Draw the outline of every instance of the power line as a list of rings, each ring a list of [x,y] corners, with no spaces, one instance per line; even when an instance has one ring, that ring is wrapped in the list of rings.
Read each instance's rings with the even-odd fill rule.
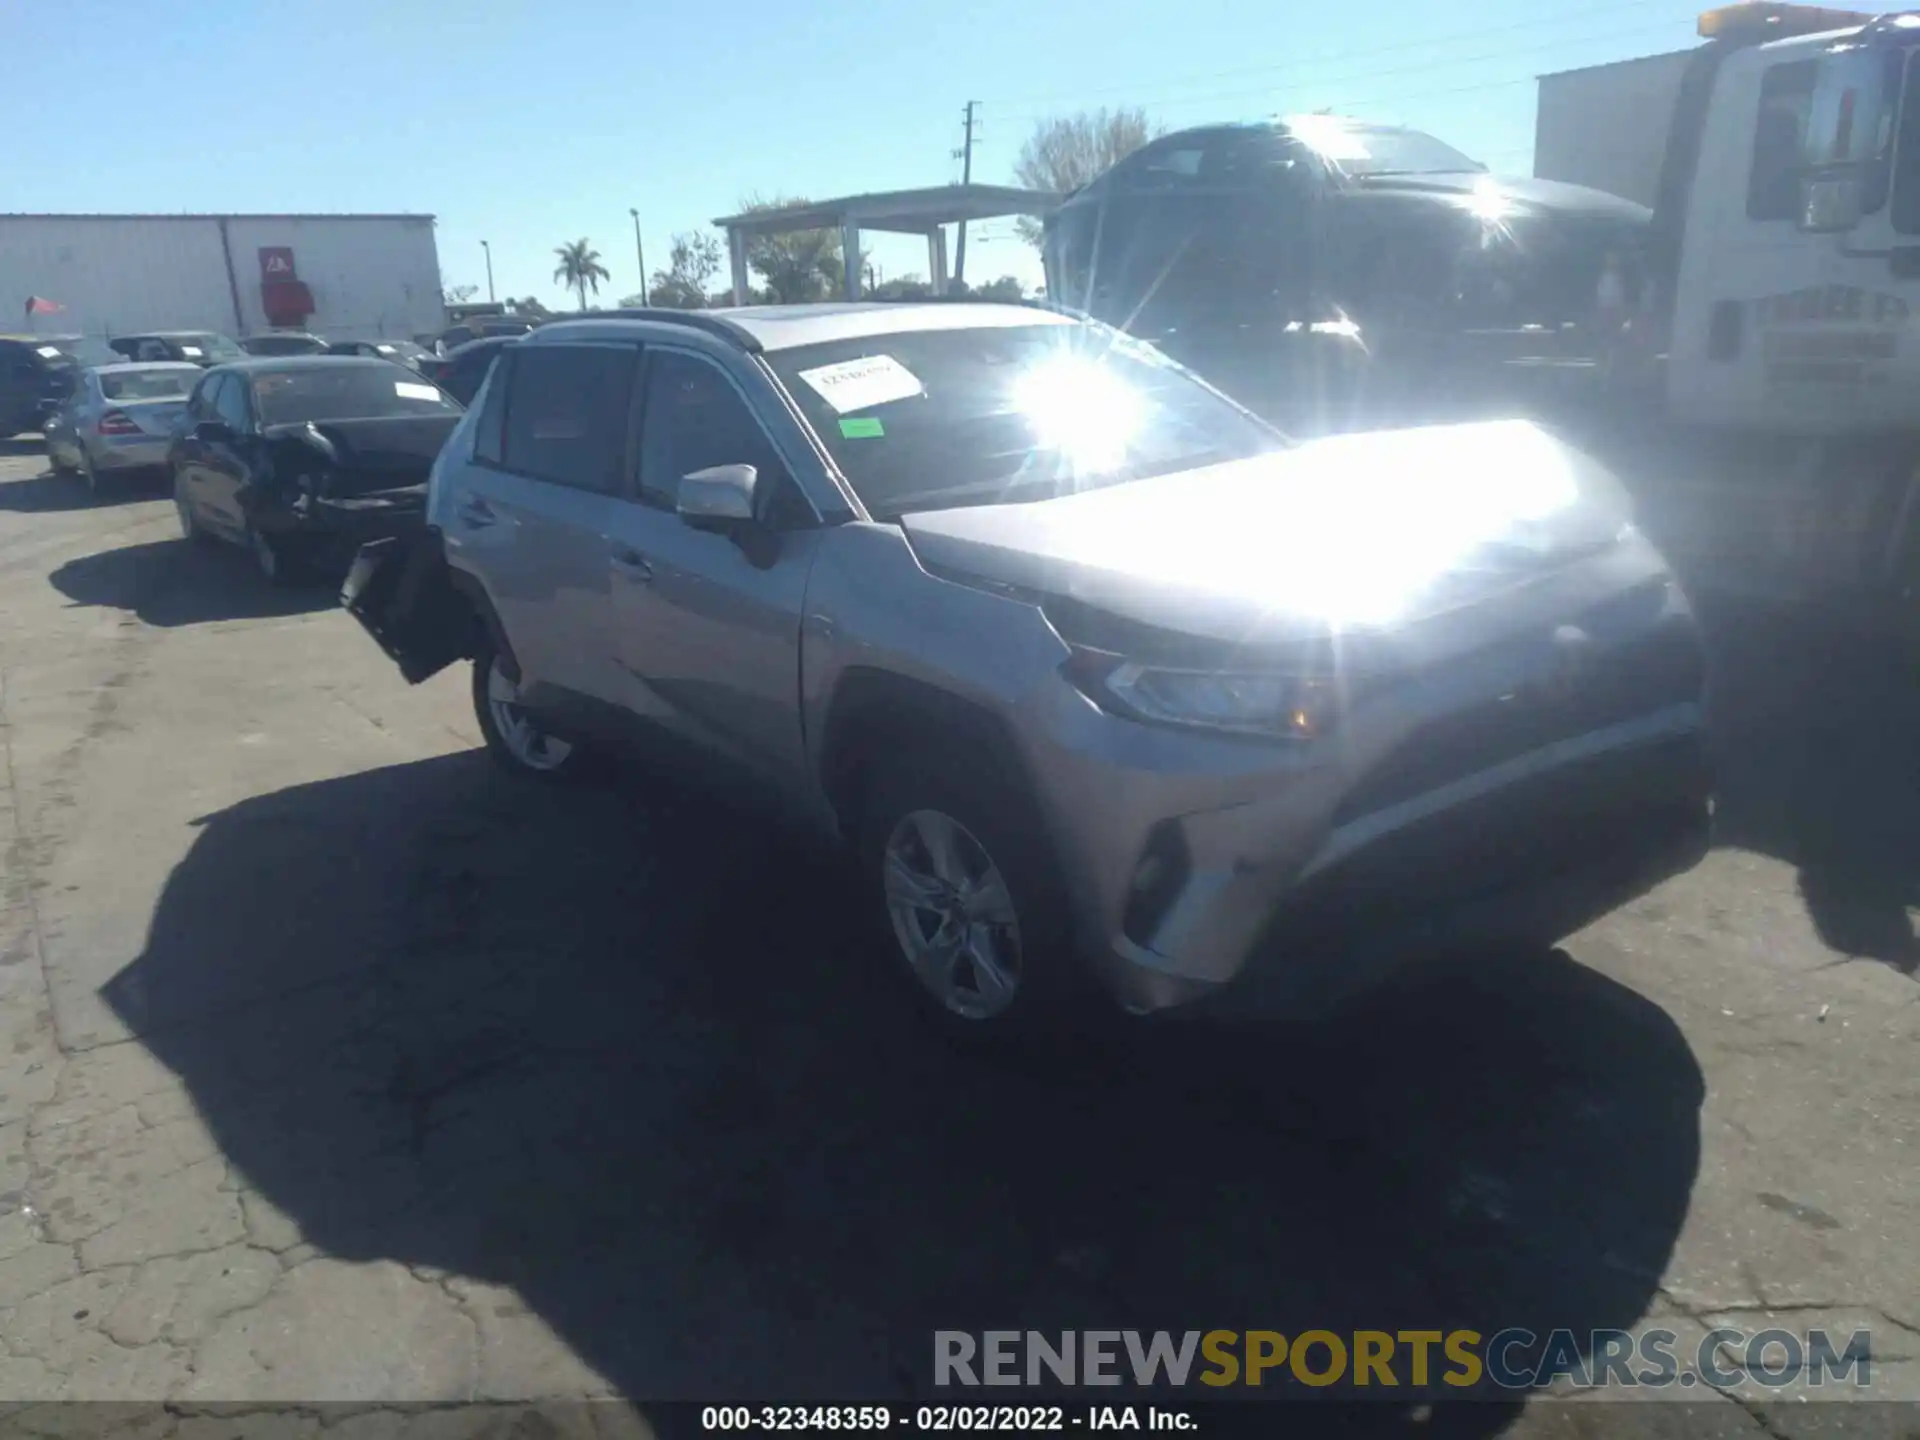
[[[1339,84],[1427,72],[1439,69],[1535,55],[1574,44],[1598,44],[1618,40],[1643,37],[1668,31],[1674,22],[1657,22],[1593,34],[1571,35],[1518,47],[1508,47],[1468,56],[1433,59],[1416,65],[1390,67],[1386,69],[1363,68],[1330,75],[1315,74],[1309,78],[1313,85]],[[1247,90],[1136,94],[1134,103],[1144,107],[1171,108],[1242,98],[1271,95],[1280,86],[1273,84]],[[1020,120],[1044,118],[1051,110],[1034,110],[999,112],[1001,119]],[[1082,100],[1100,92],[1085,92]],[[1280,68],[1295,69],[1297,64]]]
[[[1589,13],[1534,16],[1528,19],[1498,26],[1476,28],[1385,45],[1366,47],[1365,53],[1376,55],[1411,50],[1427,50],[1436,46],[1590,18],[1611,18],[1623,12],[1671,5],[1674,0],[1624,0],[1621,4],[1586,7]],[[1358,52],[1350,47],[1281,62],[1177,77],[1169,83],[1184,85],[1265,73],[1283,72],[1345,59]],[[1133,93],[1143,84],[1152,85],[1160,81],[1143,81],[1128,85],[1109,86],[1068,96],[1061,93],[998,98],[987,101],[989,105],[1015,107],[1050,104],[1061,101],[1081,104],[1086,98]]]
[[[960,155],[962,162],[962,185],[970,184],[975,135],[975,117],[980,101],[969,100],[964,107],[964,138]],[[968,229],[966,219],[958,221],[954,274],[955,281],[964,281]]]

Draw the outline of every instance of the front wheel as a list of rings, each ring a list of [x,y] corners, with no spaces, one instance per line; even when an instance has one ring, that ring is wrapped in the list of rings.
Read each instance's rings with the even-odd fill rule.
[[[966,1043],[998,1044],[1060,1034],[1088,998],[1078,980],[1064,896],[1030,803],[991,758],[964,744],[949,750],[919,749],[890,760],[871,785],[860,849],[891,946],[894,969],[914,988],[927,1016],[950,1037]]]
[[[580,756],[576,745],[547,731],[520,702],[519,684],[509,676],[496,653],[488,646],[474,660],[472,693],[476,717],[489,753],[502,766],[517,773],[555,780],[570,774],[578,767]]]

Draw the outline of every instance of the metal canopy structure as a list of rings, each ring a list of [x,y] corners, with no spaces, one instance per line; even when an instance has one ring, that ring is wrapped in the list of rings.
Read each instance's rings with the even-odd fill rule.
[[[747,246],[750,236],[838,229],[842,241],[844,298],[859,299],[861,285],[859,236],[862,230],[921,235],[927,238],[931,287],[935,295],[945,294],[948,282],[944,225],[1014,215],[1045,217],[1065,199],[1054,193],[1007,186],[965,184],[922,189],[873,193],[733,215],[713,221],[727,233],[734,304],[748,304]]]

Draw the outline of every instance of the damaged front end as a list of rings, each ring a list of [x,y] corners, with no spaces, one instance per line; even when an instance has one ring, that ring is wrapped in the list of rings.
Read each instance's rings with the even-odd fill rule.
[[[455,586],[438,530],[423,528],[409,533],[376,539],[360,547],[351,564],[341,592],[341,603],[397,666],[409,684],[419,684],[455,662],[476,655],[484,638],[484,629],[475,608]]]

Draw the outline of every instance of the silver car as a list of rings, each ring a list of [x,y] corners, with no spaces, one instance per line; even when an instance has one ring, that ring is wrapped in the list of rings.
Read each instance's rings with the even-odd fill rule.
[[[1032,307],[943,304],[794,307],[552,323],[506,349],[432,471],[426,537],[363,549],[342,598],[413,680],[470,655],[475,709],[489,750],[513,770],[552,777],[574,770],[590,748],[634,739],[753,782],[858,855],[876,927],[933,1016],[966,1035],[1017,1033],[1070,1013],[1093,990],[1136,1012],[1191,1005],[1311,1015],[1416,957],[1466,945],[1547,944],[1700,856],[1711,798],[1702,737],[1703,658],[1689,604],[1603,468],[1527,423],[1489,423],[1292,443],[1178,365],[1102,326]]]
[[[79,374],[70,396],[47,421],[44,431],[50,462],[56,472],[80,476],[96,493],[110,477],[135,471],[164,469],[175,424],[184,414],[187,398],[205,371],[193,362],[127,363],[90,367]]]

